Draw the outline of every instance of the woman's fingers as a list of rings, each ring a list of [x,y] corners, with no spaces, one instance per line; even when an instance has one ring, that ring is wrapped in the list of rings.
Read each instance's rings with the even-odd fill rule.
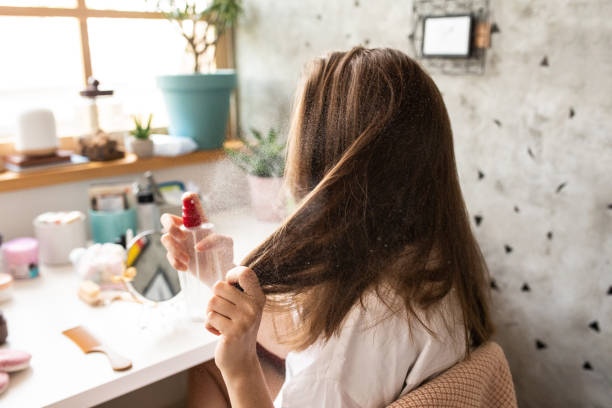
[[[165,230],[168,230],[172,225],[179,227],[183,225],[182,218],[168,213],[164,213],[161,217],[160,219],[161,223]]]
[[[230,329],[231,325],[231,320],[224,316],[218,313],[212,311],[207,313],[206,327],[210,332],[210,328],[211,328],[222,334]]]
[[[188,236],[186,231],[183,230],[179,227],[175,225],[171,225],[168,230],[167,232],[174,238],[181,241],[185,240]]]
[[[242,292],[236,288],[226,281],[219,281],[214,284],[212,290],[214,295],[221,297],[230,302],[236,305],[243,300],[241,296]]]
[[[205,323],[205,326],[206,330],[213,334],[217,336],[219,336],[221,333],[213,327],[208,323]]]
[[[162,245],[172,254],[174,258],[183,263],[189,263],[189,255],[184,246],[175,239],[169,234],[164,234],[161,239]]]
[[[265,296],[262,290],[257,277],[253,270],[247,267],[242,266],[238,266],[227,272],[226,279],[229,283],[238,283],[242,288],[246,294],[251,296],[259,304],[263,305],[265,302]]]
[[[183,240],[187,238],[187,232],[182,230],[181,227],[183,225],[182,218],[176,216],[171,214],[166,213],[162,215],[160,220],[164,229],[164,231],[172,236],[176,239]]]
[[[166,257],[168,261],[172,267],[179,271],[187,271],[188,267],[187,264],[183,263],[184,262],[179,261],[175,258],[173,256],[170,252],[167,252]]]
[[[235,267],[228,272],[227,281],[218,281],[213,287],[213,296],[208,305],[207,310],[213,318],[217,315],[222,316],[227,319],[219,321],[225,326],[222,327],[210,320],[211,326],[222,334],[227,335],[234,335],[241,336],[255,330],[255,337],[265,300],[265,296],[260,288],[258,280],[255,274],[251,269],[244,267]],[[244,288],[244,293],[232,285],[237,282]],[[218,321],[219,317],[214,320]]]
[[[196,251],[203,251],[215,248],[224,247],[233,247],[233,242],[232,238],[226,236],[215,234],[211,234],[199,241],[195,246]]]
[[[261,289],[256,275],[251,269],[244,267],[234,267],[227,273],[227,281],[218,281],[213,288],[214,295],[210,302],[206,328],[211,332],[223,336],[217,346],[215,353],[215,362],[224,374],[231,372],[238,372],[243,369],[245,361],[255,355],[257,335],[265,300],[265,296]],[[236,282],[244,289],[244,293],[233,286]]]
[[[188,269],[189,255],[183,243],[187,237],[187,233],[180,228],[182,225],[182,218],[167,213],[162,215],[160,220],[166,232],[161,238],[161,242],[168,251],[166,256],[169,262],[176,270],[185,271]]]
[[[235,304],[219,296],[215,295],[210,300],[207,308],[207,312],[215,312],[220,314],[232,320],[235,315],[237,310]]]

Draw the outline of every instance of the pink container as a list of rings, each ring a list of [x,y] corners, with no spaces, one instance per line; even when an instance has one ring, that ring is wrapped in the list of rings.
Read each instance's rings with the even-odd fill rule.
[[[259,177],[248,174],[247,178],[250,190],[251,204],[254,210],[255,215],[257,220],[268,222],[281,222],[285,216],[285,205],[283,193],[283,179],[276,177]]]
[[[33,238],[16,238],[1,245],[5,271],[9,273],[16,279],[24,279],[38,277],[38,241]]]

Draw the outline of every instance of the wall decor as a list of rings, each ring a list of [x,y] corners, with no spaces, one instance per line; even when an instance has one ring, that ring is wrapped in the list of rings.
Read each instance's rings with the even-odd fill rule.
[[[413,32],[408,36],[412,44],[414,56],[418,57],[429,72],[453,75],[463,75],[470,74],[481,75],[485,73],[486,50],[491,46],[490,37],[493,25],[489,21],[489,0],[413,0]]]
[[[423,30],[422,53],[422,57],[469,57],[471,48],[472,16],[468,14],[466,15],[428,16],[423,18]]]

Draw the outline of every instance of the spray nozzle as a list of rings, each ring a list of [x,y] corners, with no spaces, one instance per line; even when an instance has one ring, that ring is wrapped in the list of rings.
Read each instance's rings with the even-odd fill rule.
[[[196,193],[191,192],[187,192],[183,194],[182,199],[183,206],[182,207],[182,213],[183,223],[186,228],[190,228],[199,226],[203,223],[207,222],[207,218],[203,210],[202,206],[198,197]]]

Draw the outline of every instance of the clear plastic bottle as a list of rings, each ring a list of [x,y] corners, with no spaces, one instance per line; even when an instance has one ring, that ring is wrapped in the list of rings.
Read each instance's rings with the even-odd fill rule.
[[[219,280],[223,279],[223,272],[220,262],[219,252],[215,249],[208,249],[202,252],[195,250],[195,245],[213,232],[213,225],[207,221],[198,198],[194,193],[186,193],[183,197],[183,223],[182,230],[188,233],[184,244],[188,249],[189,261],[187,271],[178,271],[180,283],[189,316],[194,320],[206,320],[206,308],[210,295],[210,288]]]

